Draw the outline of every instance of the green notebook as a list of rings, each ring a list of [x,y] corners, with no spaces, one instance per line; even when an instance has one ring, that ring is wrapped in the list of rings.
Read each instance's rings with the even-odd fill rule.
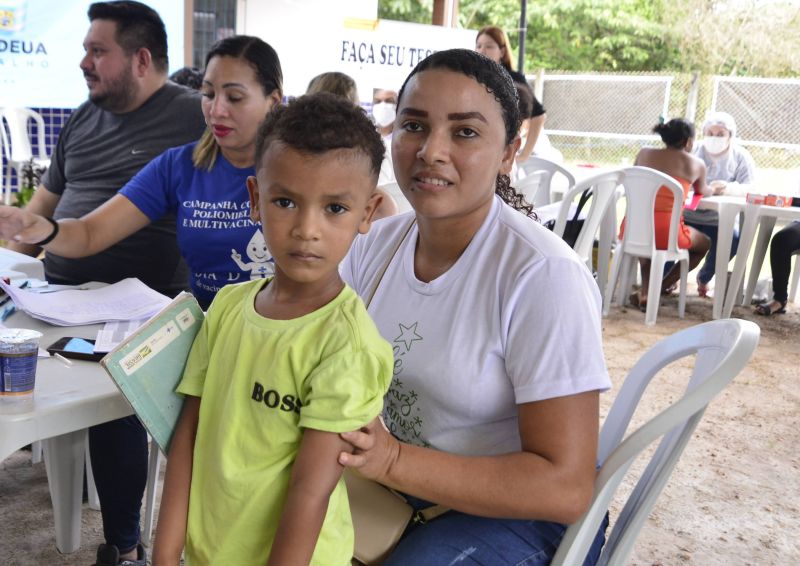
[[[167,453],[171,437],[181,411],[184,397],[174,392],[182,376],[191,347],[204,318],[204,313],[194,297],[187,293],[182,293],[105,356],[100,363],[112,378],[163,453]]]

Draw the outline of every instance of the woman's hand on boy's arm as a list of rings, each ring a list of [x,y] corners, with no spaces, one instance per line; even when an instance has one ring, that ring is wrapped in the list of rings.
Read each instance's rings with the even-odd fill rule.
[[[192,475],[193,453],[199,415],[200,397],[187,396],[170,445],[158,521],[158,525],[153,556],[153,566],[178,565],[185,542],[190,488]]]
[[[330,496],[341,476],[343,468],[337,461],[340,452],[350,450],[350,446],[340,438],[338,434],[311,429],[305,429],[299,452],[293,466],[289,489],[268,562],[269,566],[297,564],[307,565],[311,560],[327,510]]]

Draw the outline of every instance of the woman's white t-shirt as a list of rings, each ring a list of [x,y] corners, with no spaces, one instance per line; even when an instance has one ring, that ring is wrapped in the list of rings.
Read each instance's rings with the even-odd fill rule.
[[[413,265],[417,231],[416,225],[407,233],[378,286],[368,309],[384,338],[394,347],[394,376],[385,400],[383,416],[388,429],[402,441],[464,455],[491,455],[521,450],[516,405],[530,402],[611,387],[602,350],[600,294],[591,274],[569,246],[542,226],[495,198],[491,211],[462,256],[446,273],[426,284],[415,277]],[[381,272],[414,218],[411,212],[376,222],[367,235],[357,238],[340,269],[345,280],[366,300],[373,290]]]

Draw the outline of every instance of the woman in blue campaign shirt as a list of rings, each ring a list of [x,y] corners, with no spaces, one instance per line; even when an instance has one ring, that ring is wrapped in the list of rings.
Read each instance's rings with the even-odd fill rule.
[[[251,218],[245,179],[254,173],[254,146],[257,130],[264,117],[282,98],[282,72],[277,52],[257,37],[235,36],[222,40],[213,46],[206,58],[206,68],[202,88],[202,109],[208,129],[198,142],[170,149],[152,161],[108,202],[80,219],[60,220],[55,227],[52,220],[23,211],[17,213],[20,230],[15,237],[18,241],[43,245],[47,250],[66,257],[81,257],[94,254],[122,240],[158,218],[170,213],[176,215],[178,244],[191,272],[190,287],[202,306],[207,307],[218,290],[228,283],[267,276],[272,273],[271,255],[267,250],[260,228]]]

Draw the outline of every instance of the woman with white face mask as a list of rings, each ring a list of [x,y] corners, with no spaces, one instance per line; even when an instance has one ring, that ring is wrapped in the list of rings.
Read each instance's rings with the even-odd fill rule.
[[[396,114],[397,98],[397,92],[393,90],[381,89],[375,89],[373,93],[373,100],[372,113],[373,119],[378,130],[382,137],[386,138],[392,134]]]
[[[410,205],[397,186],[393,165],[391,152],[392,134],[394,127],[398,97],[396,90],[377,88],[373,90],[372,111],[373,121],[386,146],[386,152],[379,176],[378,186],[388,193],[397,204],[398,208],[401,212],[410,209]]]
[[[755,176],[755,165],[750,153],[736,142],[736,122],[730,114],[723,112],[713,112],[708,114],[702,128],[703,138],[701,142],[695,145],[693,152],[705,162],[707,169],[707,182],[714,195],[743,195],[749,191]],[[710,210],[684,210],[685,223],[705,234],[711,239],[711,247],[697,275],[698,294],[702,297],[708,296],[709,284],[715,273],[717,231],[719,222],[718,212]],[[731,258],[737,252],[739,237],[738,230],[734,230],[731,251]]]

